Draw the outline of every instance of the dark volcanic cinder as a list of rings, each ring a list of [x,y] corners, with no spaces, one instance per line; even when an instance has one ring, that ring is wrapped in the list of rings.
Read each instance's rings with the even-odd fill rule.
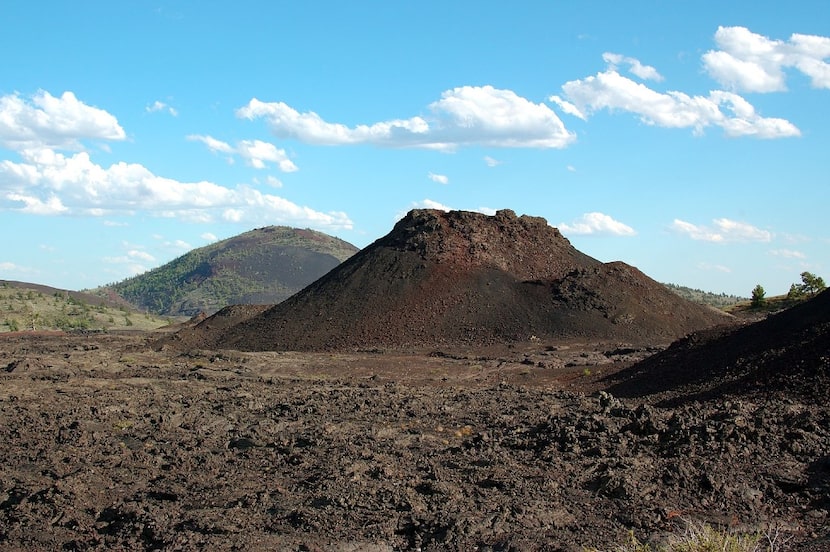
[[[692,331],[729,321],[728,315],[684,300],[633,267],[620,262],[603,263],[580,252],[543,219],[501,210],[493,216],[463,211],[413,210],[395,225],[393,230],[288,300],[265,311],[238,315],[236,325],[230,312],[222,312],[176,337],[186,347],[229,348],[244,350],[295,350],[302,351],[399,347],[474,346],[539,339],[581,338],[614,339],[643,343],[667,343]]]
[[[827,403],[830,392],[830,289],[811,299],[759,322],[738,328],[718,328],[697,332],[675,343],[669,348],[614,376],[615,383],[610,390],[616,395],[628,397],[643,397],[652,395],[666,404],[677,404],[730,396],[779,397],[785,396],[818,404]]]

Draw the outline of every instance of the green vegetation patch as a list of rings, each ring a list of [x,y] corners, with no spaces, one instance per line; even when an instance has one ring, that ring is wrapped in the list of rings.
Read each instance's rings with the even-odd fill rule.
[[[18,283],[0,282],[0,332],[31,331],[100,331],[124,329],[149,330],[155,329],[168,325],[171,320],[121,307],[110,306],[103,304],[95,304],[95,297],[90,296],[88,302],[79,297],[81,294],[60,290],[45,291],[42,286],[31,287]]]

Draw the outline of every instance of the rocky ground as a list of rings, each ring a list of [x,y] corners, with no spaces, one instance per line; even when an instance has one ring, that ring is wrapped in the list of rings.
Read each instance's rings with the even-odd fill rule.
[[[555,550],[612,549],[632,532],[639,540],[657,543],[695,519],[729,530],[770,532],[788,540],[783,549],[828,550],[830,495],[830,406],[825,402],[780,395],[693,401],[661,408],[647,396],[618,399],[604,391],[610,376],[656,350],[619,343],[533,341],[528,344],[471,350],[369,351],[350,353],[254,353],[153,350],[154,337],[139,334],[49,335],[4,334],[0,342],[0,550]]]

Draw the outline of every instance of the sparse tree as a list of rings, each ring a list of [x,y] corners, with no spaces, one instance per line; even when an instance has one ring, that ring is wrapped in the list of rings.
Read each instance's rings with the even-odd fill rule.
[[[763,287],[759,284],[752,290],[751,301],[751,308],[759,308],[763,306],[766,302],[765,297],[765,291]]]
[[[787,299],[797,299],[802,297],[803,293],[800,286],[798,284],[792,283],[787,295]]]
[[[826,289],[826,286],[823,278],[819,277],[807,271],[801,273],[802,285],[802,289],[805,294],[814,295]]]
[[[806,296],[804,295],[813,296],[826,289],[826,285],[824,279],[806,271],[801,273],[802,284],[792,284],[788,293],[788,299],[797,299]]]

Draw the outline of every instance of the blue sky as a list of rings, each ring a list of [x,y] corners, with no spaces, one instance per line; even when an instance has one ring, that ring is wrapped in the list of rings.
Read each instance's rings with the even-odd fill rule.
[[[400,216],[415,206],[492,212],[502,208],[545,218],[582,251],[604,261],[623,260],[657,280],[747,296],[758,282],[771,294],[785,293],[804,270],[830,278],[830,229],[826,213],[830,200],[830,3],[638,1],[419,2],[109,1],[56,2],[5,0],[0,9],[0,235],[0,277],[74,289],[91,288],[154,268],[194,248],[272,223],[315,228],[363,247],[388,232]]]

